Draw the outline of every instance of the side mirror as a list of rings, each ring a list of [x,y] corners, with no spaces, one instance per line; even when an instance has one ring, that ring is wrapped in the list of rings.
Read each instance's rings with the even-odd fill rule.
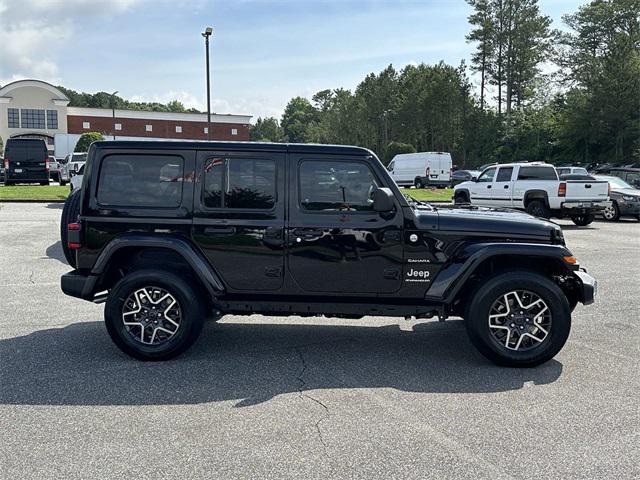
[[[478,178],[479,177],[473,176],[471,177],[471,181],[476,182],[477,182]]]
[[[394,209],[394,198],[393,194],[389,188],[378,188],[373,191],[372,195],[373,201],[373,210],[380,213],[389,212]]]

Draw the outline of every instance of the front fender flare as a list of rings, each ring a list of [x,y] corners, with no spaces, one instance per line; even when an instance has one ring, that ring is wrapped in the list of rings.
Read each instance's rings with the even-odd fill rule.
[[[449,304],[454,300],[469,278],[485,260],[494,257],[508,255],[512,256],[537,257],[551,258],[569,270],[564,262],[563,257],[572,255],[566,247],[560,245],[517,243],[478,243],[466,246],[454,256],[452,260],[439,272],[426,294],[425,299],[431,301]]]

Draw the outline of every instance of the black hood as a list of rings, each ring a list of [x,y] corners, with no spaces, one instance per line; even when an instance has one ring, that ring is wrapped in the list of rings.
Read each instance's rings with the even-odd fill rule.
[[[557,224],[543,219],[537,218],[525,213],[509,209],[468,206],[437,208],[438,221],[438,230],[466,233],[482,233],[492,236],[508,237],[513,236],[521,239],[528,237],[538,240],[543,239],[549,241],[555,238],[562,239],[562,230]],[[418,209],[416,213],[419,225],[425,226],[433,224],[433,212],[429,216],[425,210],[423,215]]]

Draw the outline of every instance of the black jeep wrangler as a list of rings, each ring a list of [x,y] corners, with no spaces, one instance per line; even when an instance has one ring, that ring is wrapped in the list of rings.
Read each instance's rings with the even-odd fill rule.
[[[561,227],[519,212],[475,207],[434,207],[403,196],[373,152],[362,148],[343,146],[210,142],[97,142],[90,148],[82,188],[71,195],[63,211],[62,234],[66,255],[74,270],[62,276],[62,290],[69,295],[95,302],[106,301],[105,318],[108,331],[116,345],[129,355],[145,360],[164,360],[184,352],[198,337],[205,318],[233,314],[325,316],[353,319],[368,315],[426,318],[463,317],[472,343],[490,360],[506,366],[533,366],[551,359],[562,347],[569,335],[572,311],[578,302],[593,303],[597,282],[582,270],[564,243]]]

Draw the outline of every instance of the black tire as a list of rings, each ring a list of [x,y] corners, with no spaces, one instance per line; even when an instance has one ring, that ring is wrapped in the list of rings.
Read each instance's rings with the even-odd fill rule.
[[[424,188],[424,185],[421,179],[419,177],[414,180],[414,187],[418,189],[420,189]]]
[[[465,315],[465,325],[470,339],[474,346],[487,358],[498,365],[510,367],[535,367],[553,358],[563,347],[570,332],[571,320],[570,305],[566,296],[557,285],[545,277],[530,271],[519,271],[500,274],[483,283],[473,296],[467,307]],[[494,334],[497,330],[492,330],[489,326],[489,315],[493,304],[510,292],[524,290],[539,296],[550,309],[551,323],[546,336],[540,343],[524,351],[509,349],[497,340]]]
[[[616,202],[614,201],[613,201],[610,207],[605,208],[602,213],[603,214],[603,218],[607,221],[618,221],[620,218],[620,212]]]
[[[60,229],[60,235],[63,251],[68,264],[74,268],[76,268],[76,258],[73,252],[69,249],[67,244],[68,234],[67,226],[78,218],[80,211],[80,188],[70,194],[67,198],[64,205],[61,216]]]
[[[60,186],[66,186],[67,184],[67,182],[63,180],[60,180],[59,183]]]
[[[590,224],[594,221],[596,215],[592,214],[583,214],[581,215],[575,215],[571,216],[571,219],[575,225],[580,226],[586,226]]]
[[[164,270],[149,269],[136,271],[124,277],[112,288],[106,301],[104,314],[107,331],[118,348],[128,355],[140,360],[151,361],[158,361],[167,360],[179,355],[188,349],[197,339],[201,331],[205,317],[205,312],[201,298],[197,295],[196,290],[187,282],[183,276]],[[174,335],[159,345],[143,344],[129,331],[124,323],[123,310],[128,297],[138,290],[147,287],[153,287],[162,289],[172,295],[176,301],[181,313],[179,325]]]
[[[551,216],[551,212],[544,200],[533,200],[526,206],[526,212],[531,215],[542,218],[549,219]]]
[[[4,185],[7,186],[13,186],[13,182],[11,181],[5,180]]]
[[[468,196],[466,192],[457,192],[454,197],[454,204],[458,205],[462,204],[466,204],[470,203],[469,200]]]

